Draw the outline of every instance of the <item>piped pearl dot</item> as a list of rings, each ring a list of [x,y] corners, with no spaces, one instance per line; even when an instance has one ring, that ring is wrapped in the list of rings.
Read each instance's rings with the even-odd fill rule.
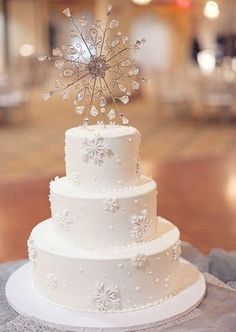
[[[151,275],[154,273],[151,271],[149,271],[148,274]]]
[[[170,253],[168,252],[166,252],[166,256],[169,256]]]
[[[127,139],[129,140],[130,143],[132,140],[132,138]]]
[[[127,275],[130,276],[131,276],[131,274],[128,270]]]
[[[137,199],[133,202],[136,204],[138,204],[138,200]]]
[[[136,288],[136,291],[140,291],[140,286],[136,286],[135,290]]]
[[[160,260],[160,256],[158,256],[157,259]]]
[[[155,281],[157,284],[159,282],[159,278],[156,278]]]
[[[111,225],[109,228],[111,231],[114,230],[114,226]]]
[[[124,266],[120,263],[119,262],[118,266],[121,270],[123,267]]]

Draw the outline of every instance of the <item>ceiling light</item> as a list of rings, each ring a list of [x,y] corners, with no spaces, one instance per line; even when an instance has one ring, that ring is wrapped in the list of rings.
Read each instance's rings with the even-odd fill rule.
[[[207,18],[212,19],[213,19],[217,18],[220,14],[220,12],[218,4],[214,1],[207,1],[207,2],[204,8],[204,14]]]
[[[142,5],[149,5],[147,4],[151,3],[152,0],[132,0],[135,4]]]

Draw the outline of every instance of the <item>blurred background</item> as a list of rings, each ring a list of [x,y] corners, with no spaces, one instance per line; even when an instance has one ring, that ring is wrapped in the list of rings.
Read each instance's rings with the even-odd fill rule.
[[[143,135],[142,155],[145,171],[152,174],[152,162],[161,162],[166,160],[197,157],[208,155],[218,155],[234,147],[236,143],[234,120],[236,112],[236,5],[235,0],[219,0],[215,1],[197,0],[115,0],[113,14],[119,19],[121,30],[127,31],[133,41],[144,36],[148,42],[143,46],[136,59],[142,70],[142,74],[151,79],[151,84],[145,87],[124,110],[133,125],[138,127]],[[41,95],[55,79],[55,73],[51,64],[46,65],[38,63],[38,56],[48,54],[53,47],[60,46],[67,40],[70,26],[62,12],[68,5],[75,17],[87,16],[91,20],[104,17],[107,0],[85,0],[65,1],[43,0],[0,0],[0,44],[2,45],[0,55],[0,145],[1,151],[0,176],[3,181],[12,181],[20,178],[59,174],[64,173],[64,130],[79,123],[79,118],[75,115],[71,104],[62,101],[60,96],[55,96],[46,103],[41,99]]]
[[[201,216],[195,212],[204,208],[198,198],[203,194],[205,204],[211,204],[210,194],[207,190],[209,177],[213,172],[215,165],[219,165],[214,177],[223,181],[212,183],[211,192],[222,192],[214,201],[210,211],[206,212],[205,218],[210,218],[212,223],[218,218],[218,232],[222,221],[220,213],[227,210],[225,217],[231,219],[225,239],[235,229],[234,218],[236,214],[236,174],[234,170],[235,159],[231,159],[236,149],[236,0],[113,0],[113,14],[120,22],[121,29],[129,34],[132,41],[144,37],[147,41],[138,54],[136,59],[143,75],[151,80],[151,84],[144,87],[123,110],[132,124],[140,130],[143,138],[141,150],[144,174],[153,175],[155,179],[159,180],[165,202],[160,203],[162,211],[172,216],[176,216],[177,224],[182,222],[176,202],[168,204],[167,197],[171,195],[180,195],[180,184],[190,185],[185,189],[184,196],[197,193],[191,201],[195,208],[193,215],[198,220]],[[107,0],[0,0],[0,168],[1,202],[0,229],[6,238],[13,231],[2,225],[9,218],[9,210],[15,212],[11,217],[19,216],[19,210],[14,208],[21,197],[23,188],[28,196],[19,208],[23,208],[36,193],[28,184],[35,179],[45,179],[64,174],[64,131],[68,128],[78,125],[79,121],[71,104],[62,101],[61,96],[55,96],[47,102],[42,101],[41,96],[54,80],[55,72],[53,65],[38,63],[38,56],[48,54],[53,47],[61,46],[67,39],[70,26],[62,11],[69,6],[75,18],[86,16],[90,19],[103,19],[107,4]],[[38,222],[37,218],[49,215],[48,205],[42,212],[32,211],[32,224]],[[198,245],[206,252],[212,246],[199,242]],[[234,239],[225,242],[225,248],[233,248]],[[187,175],[190,169],[194,169],[194,181]],[[183,228],[183,238],[192,239],[188,233]],[[195,232],[197,228],[196,224],[191,236],[197,241]],[[9,258],[18,257],[16,253],[4,256]],[[25,212],[21,212],[25,221],[29,216]],[[20,183],[18,189],[8,186]],[[162,176],[166,176],[165,186],[162,180]],[[185,215],[185,224],[190,215]],[[25,233],[32,228],[30,223]],[[198,184],[203,180],[200,191]],[[21,238],[24,244],[26,235]],[[40,211],[40,199],[37,206]],[[9,199],[4,201],[8,193]],[[12,227],[20,227],[13,223]]]

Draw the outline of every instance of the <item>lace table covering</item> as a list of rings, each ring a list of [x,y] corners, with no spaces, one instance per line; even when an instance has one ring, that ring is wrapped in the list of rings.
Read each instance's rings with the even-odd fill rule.
[[[209,256],[204,256],[196,249],[186,243],[182,243],[183,258],[188,260],[197,265],[201,271],[204,271],[204,275],[207,282],[207,293],[203,301],[200,306],[189,314],[173,322],[154,328],[149,328],[138,331],[145,332],[157,332],[161,331],[170,332],[185,332],[189,331],[198,332],[236,332],[236,252],[228,253],[220,249],[213,249]],[[0,267],[0,332],[58,332],[65,331],[45,325],[34,319],[27,318],[19,315],[8,305],[5,295],[5,287],[7,279],[15,270],[27,261],[19,261],[17,262],[1,264]],[[86,329],[81,329],[82,332]]]

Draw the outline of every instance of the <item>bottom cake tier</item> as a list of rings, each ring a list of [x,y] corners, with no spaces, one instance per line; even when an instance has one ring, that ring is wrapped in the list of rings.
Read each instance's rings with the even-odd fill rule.
[[[138,310],[162,302],[174,295],[178,291],[180,283],[179,277],[179,262],[180,252],[179,229],[159,216],[159,230],[157,239],[136,247],[118,249],[101,252],[94,252],[61,243],[55,235],[50,219],[39,224],[34,228],[28,241],[29,257],[32,262],[34,285],[37,291],[49,301],[57,305],[73,310],[92,312],[97,311],[113,312]]]

